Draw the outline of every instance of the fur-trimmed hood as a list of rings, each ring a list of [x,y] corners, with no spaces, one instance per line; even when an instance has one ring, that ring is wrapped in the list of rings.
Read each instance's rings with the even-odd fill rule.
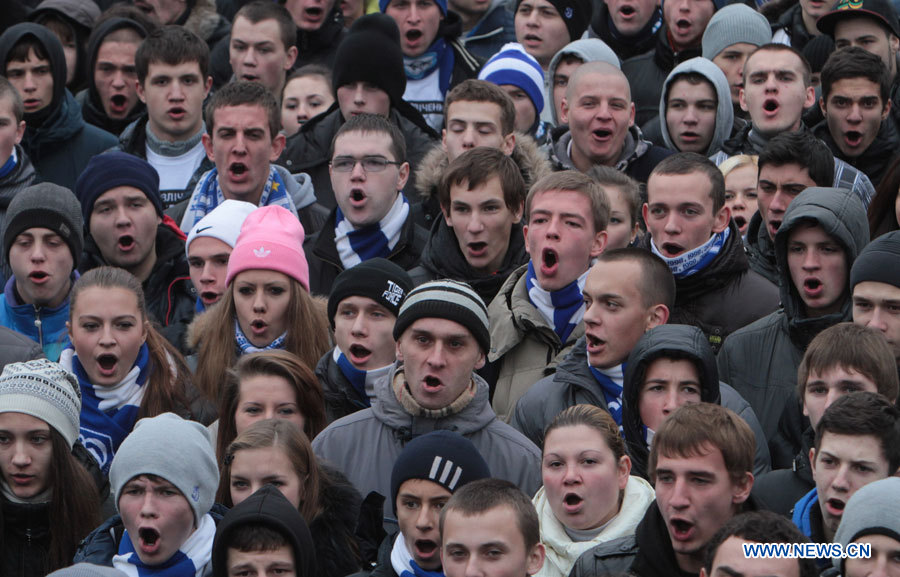
[[[547,158],[533,138],[521,133],[516,133],[516,144],[511,156],[520,169],[526,185],[527,191],[533,183],[552,172],[551,166]],[[422,160],[416,173],[416,189],[422,199],[432,199],[437,204],[437,191],[440,180],[449,164],[448,156],[439,143],[429,151]]]
[[[175,23],[181,25],[211,45],[229,33],[231,27],[226,20],[217,13],[215,0],[196,0],[187,13]]]

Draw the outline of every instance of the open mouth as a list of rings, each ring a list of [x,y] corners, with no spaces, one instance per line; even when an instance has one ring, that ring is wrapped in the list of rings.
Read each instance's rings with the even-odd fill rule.
[[[684,251],[684,247],[675,243],[663,243],[661,247],[662,252],[668,257],[676,256]]]
[[[542,38],[536,35],[532,34],[527,34],[523,37],[527,44],[528,43],[538,43],[542,41]]]
[[[350,192],[350,197],[351,201],[358,202],[362,202],[366,197],[365,193],[361,190],[355,189]]]
[[[237,162],[230,165],[229,170],[232,174],[236,176],[240,176],[247,172],[248,168],[245,164]]]
[[[257,331],[262,331],[267,327],[267,323],[260,319],[254,319],[250,324],[251,328]]]
[[[218,301],[220,297],[219,293],[212,291],[204,291],[200,293],[201,300],[206,304],[212,304]]]
[[[854,147],[859,146],[862,141],[862,133],[855,131],[847,131],[844,137],[845,141],[849,146]]]
[[[126,96],[127,95],[119,94],[111,96],[110,101],[113,108],[118,109],[123,109],[127,104],[128,100]]]
[[[424,379],[424,383],[427,389],[436,389],[440,387],[442,383],[437,377],[431,376],[426,376]]]
[[[316,19],[320,18],[323,14],[323,8],[316,6],[307,7],[304,12],[310,19]]]
[[[812,278],[804,281],[804,286],[808,288],[813,290],[817,289],[822,285],[821,281],[817,279]]]
[[[699,134],[695,132],[690,131],[686,131],[681,133],[681,135],[682,139],[687,140],[695,140],[699,138]]]
[[[29,274],[29,278],[34,281],[39,282],[43,281],[49,276],[46,272],[42,271],[34,271]]]
[[[826,504],[829,511],[832,515],[842,515],[844,509],[846,505],[841,499],[832,498],[827,500]]]
[[[735,215],[734,217],[733,215],[733,220],[738,228],[741,229],[747,224],[747,219],[744,217],[739,215]]]
[[[438,546],[436,542],[432,540],[423,539],[419,539],[414,542],[415,548],[418,554],[423,557],[429,557],[437,552]]]
[[[581,504],[585,500],[580,496],[573,493],[569,493],[564,496],[563,502],[566,506],[571,508],[576,507]]]
[[[630,16],[636,13],[636,11],[634,7],[630,5],[625,5],[620,8],[619,12],[624,16]]]
[[[600,139],[604,139],[609,138],[612,134],[612,130],[604,128],[599,129],[595,130],[591,133],[597,138]]]
[[[556,272],[555,271],[559,263],[559,258],[557,252],[551,248],[546,248],[541,252],[542,269],[545,274]]]
[[[682,32],[685,32],[691,29],[692,24],[690,20],[684,19],[679,19],[676,23],[676,29]]]
[[[590,334],[586,334],[587,343],[589,347],[594,348],[602,346],[606,342],[595,335]]]
[[[763,106],[764,111],[771,113],[773,113],[777,111],[779,107],[778,101],[774,99],[765,99]]]
[[[486,242],[482,242],[473,242],[468,244],[468,249],[470,254],[475,256],[479,256],[484,253],[487,247],[488,246]]]
[[[103,372],[110,372],[114,370],[116,366],[118,360],[116,356],[112,354],[103,354],[97,357],[97,363]]]
[[[168,110],[168,115],[171,117],[177,119],[184,117],[186,113],[186,109],[181,107],[174,107]]]
[[[38,107],[40,104],[40,100],[36,99],[26,99],[28,100],[24,100],[24,106],[26,109],[30,109]]]
[[[423,35],[422,31],[417,29],[413,29],[406,32],[406,37],[408,41],[413,42],[418,41]]]
[[[135,241],[133,236],[129,235],[124,235],[118,238],[118,249],[127,251],[130,250],[134,247]]]
[[[674,519],[670,521],[673,537],[678,540],[687,540],[691,535],[694,525],[690,522],[678,519]]]
[[[249,82],[257,81],[259,77],[255,75],[247,74],[243,74],[242,77],[243,80]]]
[[[371,350],[361,345],[357,344],[354,344],[349,347],[349,351],[351,358],[358,362],[366,360],[370,356],[372,352]]]

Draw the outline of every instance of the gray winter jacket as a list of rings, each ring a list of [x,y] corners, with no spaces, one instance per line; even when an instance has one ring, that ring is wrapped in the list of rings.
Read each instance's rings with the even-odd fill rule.
[[[403,408],[392,389],[392,383],[397,371],[403,369],[398,363],[388,377],[376,383],[376,396],[370,408],[351,414],[332,423],[314,439],[312,446],[317,456],[333,465],[349,479],[361,494],[366,495],[372,491],[388,497],[385,501],[385,516],[392,517],[393,504],[390,500],[390,487],[393,464],[406,443],[416,437],[434,430],[451,430],[461,434],[471,440],[488,463],[493,476],[511,481],[531,497],[541,485],[541,454],[539,449],[518,431],[498,420],[489,403],[489,388],[485,381],[473,373],[477,388],[474,399],[458,413],[439,419],[415,417]]]
[[[802,192],[790,204],[775,239],[775,251],[780,284],[779,288],[783,308],[731,334],[726,340],[717,357],[720,378],[731,385],[750,403],[760,420],[767,438],[773,439],[777,431],[778,423],[791,390],[796,387],[797,368],[810,341],[821,331],[839,322],[851,320],[851,300],[846,289],[842,308],[839,312],[815,318],[807,317],[802,300],[792,282],[787,263],[787,244],[789,233],[800,225],[811,221],[819,224],[829,236],[837,240],[844,249],[847,262],[847,276],[856,257],[870,239],[865,209],[856,196],[840,189],[811,187]]]
[[[667,148],[675,151],[679,150],[672,140],[665,120],[666,116],[666,104],[669,89],[678,76],[689,73],[697,73],[703,75],[713,86],[717,95],[716,123],[712,139],[705,153],[708,156],[720,150],[722,145],[730,136],[734,122],[734,112],[731,101],[730,89],[728,81],[721,69],[706,58],[696,57],[679,64],[669,74],[664,83],[659,103],[659,123],[662,136]]]
[[[8,364],[16,362],[23,362],[40,358],[44,358],[44,354],[40,345],[23,335],[5,327],[0,327],[0,370]]]
[[[590,404],[607,409],[607,404],[600,386],[589,370],[584,336],[582,337],[558,368],[556,373],[539,381],[518,401],[510,424],[540,447],[543,443],[546,428],[557,414],[576,404]],[[733,411],[745,420],[754,432],[757,447],[754,464],[754,476],[770,470],[770,460],[767,442],[757,418],[749,404],[731,387],[719,381],[716,402]],[[700,349],[698,343],[691,341],[680,341],[672,347],[682,348],[693,347]],[[713,364],[706,369],[716,374],[714,356],[707,345],[708,355],[706,361]],[[686,332],[699,332],[694,327],[680,326]],[[643,353],[650,354],[649,350]]]

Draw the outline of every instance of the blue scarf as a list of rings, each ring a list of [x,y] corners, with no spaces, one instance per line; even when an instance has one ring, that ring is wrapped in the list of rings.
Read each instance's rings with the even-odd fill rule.
[[[11,154],[8,160],[0,168],[0,178],[4,177],[11,173],[15,168],[17,164],[17,154],[15,146],[14,146]]]
[[[356,368],[336,345],[333,351],[333,358],[336,362],[341,372],[347,379],[359,395],[360,399],[364,399],[364,403],[366,407],[372,406],[365,389],[367,372]]]
[[[194,310],[195,310],[195,314],[199,314],[205,312],[206,308],[202,300],[199,296],[196,300]]]
[[[410,211],[410,206],[405,196],[401,192],[397,197],[388,213],[379,222],[357,229],[346,218],[340,208],[336,208],[335,233],[335,244],[344,268],[350,268],[361,262],[378,257],[387,258],[399,241],[403,228]]]
[[[149,350],[145,342],[141,347],[133,367],[121,382],[112,387],[102,387],[93,385],[71,345],[62,351],[59,362],[65,368],[73,372],[78,379],[82,396],[82,406],[80,416],[80,434],[79,439],[97,461],[102,471],[107,474],[116,450],[133,428],[137,418],[144,392],[144,386],[153,370],[149,358]]]
[[[814,488],[795,503],[793,512],[792,521],[800,530],[805,535],[811,538],[812,534],[811,515],[813,507],[818,503],[817,489]]]
[[[575,328],[582,320],[585,309],[582,292],[587,276],[587,270],[577,279],[561,289],[550,292],[541,288],[538,283],[532,261],[529,260],[526,275],[526,287],[529,300],[541,313],[546,320],[553,325],[555,333],[559,336],[561,344],[565,344],[569,336]]]
[[[172,556],[164,562],[156,565],[148,565],[142,562],[135,550],[127,529],[123,534],[116,554],[112,559],[113,567],[131,577],[202,577],[211,573],[211,566],[212,548],[216,527],[215,522],[210,515],[206,513],[201,519],[198,527]]]
[[[605,372],[592,366],[588,365],[590,370],[596,381],[600,384],[607,406],[608,411],[620,428],[620,433],[623,433],[622,424],[622,400],[624,377],[624,372],[627,364],[623,363],[617,367],[614,367],[605,371]]]
[[[429,571],[422,568],[415,562],[406,547],[403,535],[400,532],[395,539],[391,554],[390,561],[395,573],[400,577],[444,577],[443,571]]]
[[[668,258],[661,254],[652,239],[650,243],[652,252],[664,260],[669,267],[676,279],[688,277],[701,271],[712,262],[719,253],[730,235],[730,228],[726,227],[722,232],[712,235],[708,241],[700,246],[675,257]]]
[[[440,67],[439,86],[441,93],[445,94],[449,88],[455,60],[453,50],[448,46],[443,38],[438,38],[431,46],[428,51],[417,57],[412,58],[404,57],[404,67],[407,78],[413,80],[423,79]]]
[[[286,331],[269,344],[263,347],[255,347],[247,338],[240,327],[238,320],[235,318],[234,326],[235,328],[235,339],[240,351],[240,355],[271,350],[279,350],[284,349],[284,343],[287,333]]]
[[[181,222],[181,229],[186,233],[190,231],[197,222],[226,200],[218,185],[218,175],[217,168],[213,168],[203,176],[191,196],[187,210]],[[277,205],[297,214],[293,201],[288,193],[287,188],[281,176],[274,165],[270,165],[269,175],[263,189],[258,205],[259,207]]]

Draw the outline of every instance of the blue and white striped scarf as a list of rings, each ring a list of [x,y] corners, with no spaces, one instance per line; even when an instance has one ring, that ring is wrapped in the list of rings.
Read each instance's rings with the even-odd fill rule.
[[[624,380],[625,362],[620,365],[607,369],[599,369],[589,365],[590,372],[601,387],[607,406],[607,410],[619,426],[620,434],[624,435],[622,420],[623,388]]]
[[[532,261],[528,261],[526,279],[526,288],[530,302],[537,308],[545,319],[552,325],[562,344],[566,343],[569,336],[578,324],[582,321],[585,310],[582,292],[586,281],[588,271],[586,271],[577,279],[561,289],[552,292],[544,290],[539,286]]]
[[[444,577],[443,571],[429,571],[422,568],[414,561],[406,546],[404,537],[401,532],[396,538],[391,553],[390,561],[395,573],[400,577]]]
[[[157,565],[146,565],[140,559],[130,538],[128,531],[125,531],[119,544],[118,553],[112,560],[114,568],[124,573],[129,577],[205,577],[212,574],[212,565],[211,561],[213,544],[216,530],[216,526],[212,516],[208,513],[201,518],[198,527],[169,559]]]
[[[14,146],[11,154],[7,161],[0,167],[0,178],[4,177],[14,170],[18,163],[17,154],[15,146]]]
[[[190,199],[188,207],[180,225],[183,232],[188,233],[194,225],[226,200],[218,185],[218,173],[216,167],[204,174],[197,185]],[[284,181],[274,165],[270,165],[269,175],[263,188],[258,207],[277,205],[297,214],[296,208],[288,192]]]
[[[359,229],[355,228],[346,218],[339,206],[336,211],[335,242],[339,256],[345,269],[350,268],[364,261],[378,257],[387,258],[399,241],[402,230],[410,211],[409,203],[404,195],[400,192],[388,213],[378,223],[369,225]]]
[[[269,344],[263,347],[255,347],[245,335],[240,327],[236,317],[234,322],[235,330],[235,339],[242,355],[252,353],[273,350],[279,350],[284,349],[284,342],[288,331],[286,331]]]
[[[339,347],[335,346],[332,353],[333,360],[337,365],[343,375],[358,393],[366,407],[371,406],[371,399],[374,395],[375,382],[389,373],[393,366],[392,364],[379,368],[367,371],[359,369],[352,364]]]
[[[144,386],[153,370],[149,358],[149,350],[145,342],[141,347],[133,366],[123,380],[111,387],[97,386],[93,385],[71,345],[61,352],[59,364],[73,372],[78,378],[82,395],[82,406],[80,416],[80,433],[79,440],[97,461],[102,471],[107,475],[115,452],[121,443],[130,432],[135,424],[145,390]]]
[[[726,227],[722,232],[712,235],[708,241],[700,246],[675,257],[667,258],[657,249],[655,242],[650,242],[652,252],[664,260],[672,272],[675,279],[688,277],[701,271],[712,262],[719,253],[730,235],[730,227]]]

